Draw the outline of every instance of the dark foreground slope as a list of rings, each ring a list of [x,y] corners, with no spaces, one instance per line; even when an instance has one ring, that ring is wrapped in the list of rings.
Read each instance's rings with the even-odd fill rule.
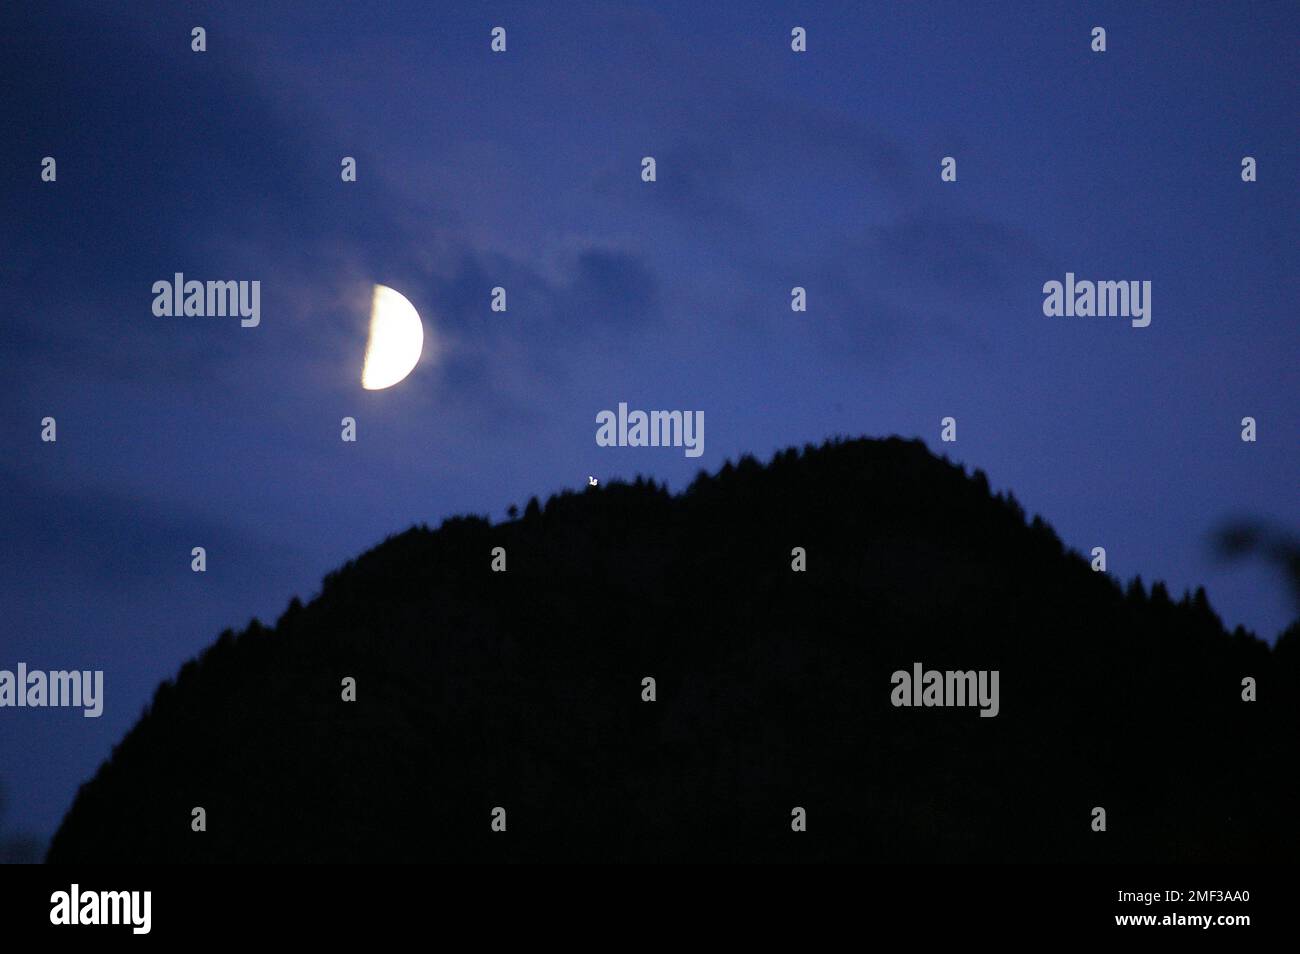
[[[665,859],[1170,861],[1294,859],[1298,847],[1293,749],[1297,725],[1294,633],[1273,650],[1245,633],[1227,634],[1201,595],[1175,604],[1161,588],[1119,590],[1036,520],[915,442],[858,440],[780,454],[766,467],[747,459],[673,497],[654,485],[618,485],[558,496],[505,526],[463,518],[397,535],[329,577],[310,606],[294,602],[275,627],[228,633],[157,692],[153,705],[78,797],[50,847],[49,860],[520,860]],[[893,708],[890,675],[917,662],[928,668],[1000,670],[1000,715],[981,719],[976,708]],[[1241,701],[1242,677],[1258,679],[1260,702]],[[791,548],[807,549],[808,572],[791,572]],[[341,702],[342,677],[357,678],[358,701]],[[641,702],[642,677],[656,677],[658,701]],[[491,572],[491,549],[506,548],[508,572]],[[192,807],[207,809],[207,832],[191,832]],[[507,832],[490,830],[493,807],[507,809]],[[807,832],[790,830],[794,806],[807,810]],[[1093,807],[1106,808],[1107,832],[1091,831]]]

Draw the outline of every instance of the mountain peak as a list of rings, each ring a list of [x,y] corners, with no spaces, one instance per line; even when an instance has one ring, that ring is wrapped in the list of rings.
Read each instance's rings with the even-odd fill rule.
[[[1227,634],[1201,590],[1175,603],[1162,586],[1120,588],[1015,502],[913,440],[842,439],[779,452],[765,465],[746,455],[673,495],[652,480],[602,482],[530,503],[520,518],[499,524],[467,515],[395,535],[325,578],[320,595],[305,605],[295,598],[272,630],[255,621],[239,634],[228,631],[158,691],[149,709],[79,795],[50,847],[50,861],[129,859],[145,861],[491,860],[1216,861],[1294,856],[1294,827],[1284,821],[1297,789],[1287,750],[1296,735],[1296,661],[1244,633]],[[1258,701],[1243,701],[1244,679],[1258,684]],[[1104,808],[1108,830],[1094,831],[1094,809]],[[202,807],[207,830],[193,831],[194,809]]]

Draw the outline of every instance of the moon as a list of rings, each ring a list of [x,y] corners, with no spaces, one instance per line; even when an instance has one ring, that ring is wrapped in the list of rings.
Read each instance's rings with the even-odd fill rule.
[[[369,390],[378,390],[391,387],[406,378],[418,362],[423,349],[424,331],[420,316],[412,304],[400,293],[388,286],[375,284],[373,292],[368,339],[361,378],[362,388]]]

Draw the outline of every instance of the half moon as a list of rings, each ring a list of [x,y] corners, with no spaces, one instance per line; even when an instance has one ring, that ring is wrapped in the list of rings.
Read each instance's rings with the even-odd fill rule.
[[[388,286],[376,284],[373,292],[368,339],[361,380],[364,390],[379,390],[393,386],[408,376],[418,362],[423,349],[424,331],[417,309],[401,294]]]

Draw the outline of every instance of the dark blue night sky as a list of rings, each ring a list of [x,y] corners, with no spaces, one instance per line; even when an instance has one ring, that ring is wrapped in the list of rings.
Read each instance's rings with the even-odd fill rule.
[[[104,669],[105,715],[53,709],[0,709],[0,776],[10,800],[5,826],[45,837],[163,679],[227,628],[278,617],[292,596],[312,597],[323,575],[393,532],[467,511],[503,520],[506,506],[587,482],[647,473],[680,490],[698,469],[840,434],[920,437],[1043,515],[1075,550],[1105,546],[1113,575],[1165,580],[1175,596],[1202,583],[1223,620],[1272,640],[1295,614],[1279,578],[1264,565],[1219,563],[1208,541],[1222,521],[1244,515],[1300,528],[1297,139],[1300,9],[1293,3],[679,3],[447,4],[427,1],[378,5],[278,4],[9,4],[0,18],[0,435],[0,604],[0,668]],[[425,318],[426,351],[413,376],[387,392],[359,388],[370,287],[379,281],[403,292]],[[233,318],[155,318],[150,285],[174,275],[261,281],[261,326],[245,329]],[[619,405],[704,411],[705,452],[596,446],[596,413]],[[1152,322],[1044,316],[1042,285],[1070,272],[1083,279],[1152,281]],[[340,182],[340,157],[357,157],[358,182]],[[190,572],[191,547],[207,547],[208,572]],[[958,442],[939,442],[942,417],[958,419]],[[957,158],[958,182],[940,182],[941,157]],[[508,289],[508,313],[489,310],[492,287]],[[808,53],[790,52],[794,25],[808,29]],[[40,442],[42,417],[57,418],[58,443]],[[1107,28],[1108,52],[1090,51],[1092,26]],[[488,49],[495,25],[508,29],[506,54]],[[658,182],[641,182],[641,157],[656,157]],[[40,181],[41,157],[57,158],[57,182]],[[357,418],[358,442],[340,441],[342,417]],[[808,289],[807,313],[790,311],[794,285]],[[208,52],[190,52],[194,25],[206,27]],[[1239,439],[1246,415],[1258,419],[1258,442]],[[1245,155],[1258,159],[1258,182],[1240,179]]]

